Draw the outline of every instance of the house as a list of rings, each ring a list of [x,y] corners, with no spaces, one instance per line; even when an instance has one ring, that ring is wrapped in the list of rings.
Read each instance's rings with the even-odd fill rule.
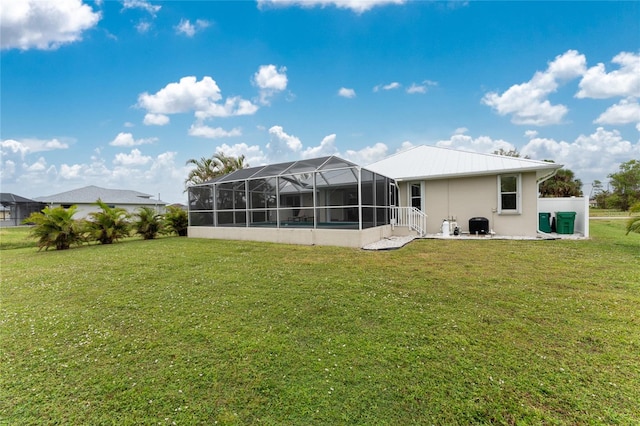
[[[152,195],[130,190],[107,189],[95,186],[87,186],[81,188],[48,196],[38,197],[35,200],[43,203],[51,207],[56,207],[60,206],[67,208],[73,205],[77,205],[77,211],[74,217],[79,219],[85,217],[92,212],[100,211],[100,209],[95,202],[99,199],[111,207],[123,208],[133,214],[137,209],[144,206],[154,208],[159,213],[163,212],[166,203],[158,199],[152,199]]]
[[[21,225],[23,220],[28,217],[31,213],[40,211],[45,207],[44,203],[36,201],[10,193],[0,193],[0,226],[16,226]]]
[[[588,210],[584,212],[585,200],[553,199],[539,199],[539,184],[553,176],[563,165],[522,158],[472,152],[422,145],[393,155],[367,166],[368,170],[388,176],[396,181],[399,190],[398,205],[402,207],[412,207],[427,214],[428,218],[426,228],[426,234],[443,234],[442,226],[445,220],[463,234],[479,232],[494,235],[520,237],[535,237],[540,235],[540,213],[548,213],[553,217],[556,211],[572,210],[577,211],[576,226],[584,236],[588,236]],[[484,222],[487,228],[477,227]]]
[[[419,146],[363,167],[334,156],[242,169],[189,188],[189,237],[266,241],[298,244],[361,247],[395,236],[445,236],[444,227],[446,220],[448,234],[528,238],[547,237],[540,228],[543,217],[550,221],[557,212],[575,211],[576,233],[588,237],[588,204],[584,199],[568,198],[539,198],[539,184],[553,176],[562,165],[528,159],[470,152],[430,146]]]
[[[381,174],[374,173],[353,163],[334,156],[311,159],[242,169],[201,184],[188,187],[189,209],[189,237],[263,241],[312,245],[330,245],[354,247],[361,247],[391,235],[392,229],[390,225],[396,198],[396,182]]]

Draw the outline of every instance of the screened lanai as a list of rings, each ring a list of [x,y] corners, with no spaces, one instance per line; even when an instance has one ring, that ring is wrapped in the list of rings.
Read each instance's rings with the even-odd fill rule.
[[[365,169],[341,158],[332,156],[242,169],[201,184],[189,187],[189,227],[224,227],[298,229],[332,229],[361,230],[390,224],[390,207],[396,204],[397,191],[394,180]]]

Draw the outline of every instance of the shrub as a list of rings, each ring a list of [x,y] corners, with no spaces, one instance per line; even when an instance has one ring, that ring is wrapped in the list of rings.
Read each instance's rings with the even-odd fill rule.
[[[162,229],[162,216],[156,213],[155,209],[148,207],[139,207],[135,215],[135,219],[133,225],[136,231],[136,234],[141,235],[145,240],[154,239]]]
[[[85,228],[92,240],[98,241],[102,244],[111,244],[121,238],[127,237],[130,231],[129,214],[126,210],[122,208],[110,207],[99,199],[96,202],[102,211],[98,212],[92,212],[88,215],[89,219],[85,222]]]
[[[180,236],[187,236],[188,220],[188,216],[187,212],[183,209],[177,206],[168,206],[167,211],[164,216],[164,220],[165,230],[169,233],[174,233]]]
[[[34,224],[30,235],[38,240],[39,251],[43,248],[47,249],[54,246],[56,250],[62,250],[69,249],[72,244],[80,245],[85,240],[81,224],[72,218],[78,207],[74,205],[67,209],[60,207],[51,208],[46,206],[41,212],[34,212],[22,222]]]

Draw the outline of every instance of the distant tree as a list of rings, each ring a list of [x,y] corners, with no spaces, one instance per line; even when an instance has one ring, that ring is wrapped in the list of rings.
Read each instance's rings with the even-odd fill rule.
[[[519,153],[517,149],[506,150],[503,148],[501,148],[498,150],[493,151],[493,154],[511,157],[521,157],[521,154]],[[522,158],[529,159],[531,158],[527,155]]]
[[[168,206],[167,211],[164,215],[164,220],[165,224],[164,229],[169,233],[174,233],[180,236],[187,236],[188,220],[188,216],[185,210],[178,206]]]
[[[576,196],[578,197],[583,195],[581,188],[582,184],[581,180],[575,178],[574,172],[568,169],[559,169],[554,176],[548,179],[541,184],[540,185],[540,195],[543,197],[569,197]]]
[[[244,161],[245,159],[244,154],[238,157],[228,156],[222,152],[218,152],[210,158],[202,157],[199,159],[191,159],[187,160],[186,165],[193,165],[195,166],[189,173],[185,181],[185,185],[191,185],[200,184],[215,178],[249,166]]]
[[[631,232],[640,233],[640,214],[636,215],[633,213],[640,213],[640,201],[631,207],[630,212],[632,215],[627,224],[626,235],[627,235]]]
[[[613,188],[612,193],[608,200],[609,204],[624,211],[629,210],[629,207],[640,201],[640,160],[634,159],[620,164],[618,172],[607,175],[611,180],[611,184]]]
[[[136,234],[141,235],[146,240],[155,239],[162,229],[162,216],[156,213],[155,209],[145,206],[138,208],[134,216],[134,220],[133,224]]]
[[[111,244],[121,238],[127,237],[130,231],[129,214],[126,209],[113,207],[110,207],[99,198],[96,203],[102,211],[89,213],[88,218],[85,222],[85,228],[91,239],[95,240],[103,244]]]
[[[46,207],[40,212],[34,212],[22,222],[25,223],[35,224],[31,231],[31,236],[38,239],[38,246],[40,251],[43,248],[47,249],[54,246],[56,250],[62,250],[69,249],[72,244],[76,244],[80,245],[85,240],[80,223],[73,218],[78,206],[74,205],[67,209],[60,207]]]

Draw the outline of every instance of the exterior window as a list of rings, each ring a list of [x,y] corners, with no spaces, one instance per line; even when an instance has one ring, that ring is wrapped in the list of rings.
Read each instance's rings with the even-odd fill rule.
[[[521,204],[520,200],[521,188],[521,180],[520,175],[505,175],[498,177],[499,195],[499,213],[521,213]]]
[[[422,202],[421,191],[421,184],[419,183],[414,183],[410,185],[410,198],[411,206],[419,210],[422,210],[422,205],[421,200]]]

